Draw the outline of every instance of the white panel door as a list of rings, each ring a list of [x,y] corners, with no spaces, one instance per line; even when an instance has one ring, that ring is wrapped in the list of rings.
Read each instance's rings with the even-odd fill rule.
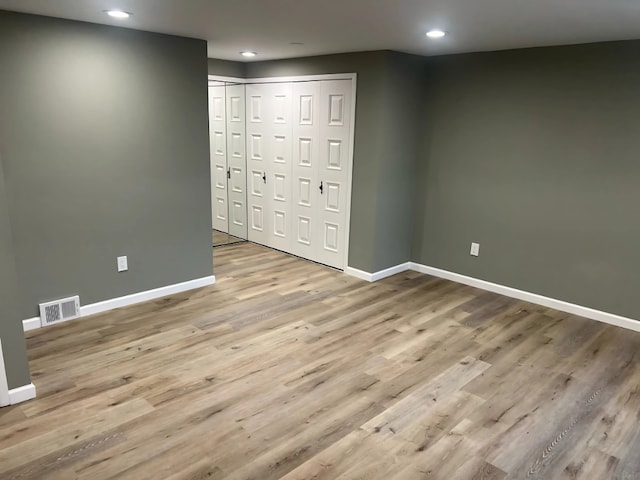
[[[264,85],[267,96],[268,131],[267,140],[267,193],[269,197],[269,206],[268,210],[270,217],[267,223],[270,227],[269,232],[269,246],[281,250],[289,252],[291,248],[292,184],[292,83],[277,83]]]
[[[298,255],[340,269],[345,268],[349,176],[351,157],[351,131],[353,124],[351,80],[319,81],[246,85],[247,135],[247,163],[249,240]]]
[[[267,211],[270,207],[269,197],[267,193],[267,179],[268,159],[270,155],[268,137],[270,133],[269,117],[267,109],[269,93],[262,84],[247,84],[246,89],[246,132],[247,166],[247,190],[248,240],[265,245],[269,245],[270,231],[271,226],[268,222],[271,217],[271,213]]]
[[[350,131],[353,120],[352,103],[352,85],[350,80],[321,81],[320,106],[320,137],[319,188],[321,192],[320,206],[317,219],[320,230],[320,241],[315,261],[338,268],[344,268],[346,247],[345,242],[345,230],[347,226],[347,203],[349,199],[347,195],[350,157]]]
[[[320,234],[319,223],[319,213],[321,196],[319,191],[320,111],[320,101],[321,85],[319,81],[299,82],[293,84],[293,131],[292,192],[293,196],[292,213],[291,253],[308,259],[317,260],[319,249]]]
[[[229,232],[228,212],[227,172],[226,121],[225,86],[221,86],[209,86],[209,120],[210,142],[211,181],[212,191],[212,225],[214,229],[224,232]]]
[[[245,85],[226,85],[227,151],[228,209],[228,233],[237,237],[247,239],[247,224],[246,185],[247,179],[246,175],[245,102]]]
[[[292,184],[291,174],[292,160],[292,85],[288,83],[256,84],[246,86],[247,92],[247,178],[249,193],[249,232],[248,239],[252,241],[285,251],[290,251],[291,238]]]

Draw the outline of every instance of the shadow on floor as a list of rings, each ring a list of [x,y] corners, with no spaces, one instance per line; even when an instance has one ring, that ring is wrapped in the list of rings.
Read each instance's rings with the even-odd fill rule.
[[[246,240],[228,234],[214,229],[212,232],[212,242],[213,247],[215,247],[245,242]]]

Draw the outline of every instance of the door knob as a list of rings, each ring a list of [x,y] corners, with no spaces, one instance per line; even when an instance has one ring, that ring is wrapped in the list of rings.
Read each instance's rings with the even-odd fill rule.
[[[264,183],[266,184],[266,172],[263,172],[263,174],[262,178]]]
[[[230,179],[231,177],[230,167],[229,169],[228,167],[227,172],[227,178]]]
[[[321,181],[319,188],[321,194],[323,194],[323,182]]]

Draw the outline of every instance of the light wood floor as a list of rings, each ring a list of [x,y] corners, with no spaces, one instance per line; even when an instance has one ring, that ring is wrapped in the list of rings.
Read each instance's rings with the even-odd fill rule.
[[[640,479],[640,363],[634,360],[640,350],[640,335],[413,272],[369,284],[324,267],[247,243],[216,249],[215,286],[28,333],[28,351],[38,399],[0,410],[0,478],[7,479],[290,479],[634,479]]]
[[[220,231],[214,229],[212,232],[212,247],[222,246],[235,243],[244,242],[245,240]]]

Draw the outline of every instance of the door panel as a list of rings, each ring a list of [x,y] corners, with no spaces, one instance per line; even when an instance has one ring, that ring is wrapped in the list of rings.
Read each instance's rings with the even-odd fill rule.
[[[335,253],[339,253],[339,246],[340,242],[338,237],[340,230],[339,225],[329,222],[324,222],[323,249],[330,252]]]
[[[340,200],[341,183],[332,182],[326,181],[328,182],[324,182],[324,194],[323,194],[325,198],[324,203],[324,209],[329,212],[340,213],[341,209]]]
[[[260,222],[250,226],[249,233],[249,240],[289,252],[291,233],[291,193],[292,189],[291,170],[292,145],[291,140],[292,111],[291,104],[291,84],[281,84],[263,84],[247,85],[247,96],[248,112],[247,133],[249,140],[249,153],[250,205],[260,211]]]
[[[264,85],[268,100],[266,106],[267,117],[270,121],[268,137],[271,143],[268,149],[270,153],[268,160],[268,177],[267,186],[269,195],[272,226],[269,246],[285,251],[290,251],[292,226],[291,222],[292,194],[292,83],[279,83]]]
[[[322,263],[338,268],[345,268],[345,232],[347,220],[347,198],[350,131],[352,123],[351,100],[352,89],[350,80],[321,81],[320,120],[320,148],[319,177],[323,186],[321,207],[318,213],[322,232],[322,242],[316,260]]]
[[[269,204],[267,189],[268,144],[265,140],[269,134],[268,123],[264,115],[268,94],[260,85],[247,84],[246,89],[247,115],[246,129],[248,141],[247,174],[249,185],[249,190],[247,198],[250,219],[247,238],[251,241],[265,245],[269,245],[269,232],[265,223],[265,217],[264,213]]]
[[[309,246],[311,243],[311,219],[302,215],[298,215],[296,219],[297,223],[296,238],[296,242]]]
[[[264,220],[263,207],[258,205],[252,205],[252,216],[251,229],[261,232],[265,231],[264,224]]]
[[[320,208],[319,179],[319,148],[320,120],[319,115],[320,81],[294,83],[293,88],[293,142],[295,146],[293,153],[292,166],[293,182],[294,186],[292,210],[294,230],[292,237],[291,252],[299,256],[313,260],[317,260],[317,253],[321,240],[321,230],[318,221],[318,213]]]
[[[226,99],[224,86],[209,86],[209,120],[210,142],[211,179],[212,193],[212,227],[223,232],[229,232],[228,213],[227,166],[226,131]]]
[[[228,195],[229,213],[228,232],[232,235],[243,239],[247,239],[247,202],[246,145],[245,137],[246,133],[245,110],[245,85],[226,85],[227,111],[227,142],[228,152],[227,156],[228,164]]]
[[[274,216],[273,227],[274,225],[273,234],[278,237],[283,238],[287,237],[286,220],[286,213],[281,210],[274,210]]]

